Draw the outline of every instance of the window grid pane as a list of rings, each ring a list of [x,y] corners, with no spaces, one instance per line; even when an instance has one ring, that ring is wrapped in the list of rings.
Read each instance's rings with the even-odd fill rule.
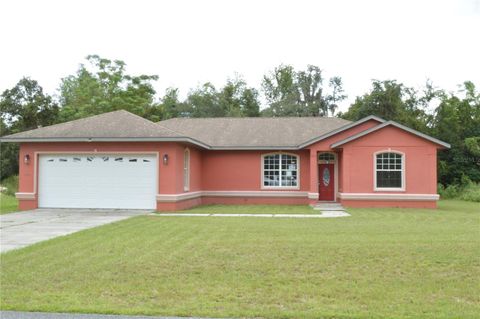
[[[386,152],[388,153],[377,154],[376,159],[376,188],[401,188],[402,186],[403,163],[402,162],[403,158],[401,154]]]
[[[263,185],[269,187],[296,187],[298,184],[298,169],[297,156],[290,155],[286,154],[275,154],[264,156],[263,162],[264,168]]]
[[[322,153],[320,154],[319,155],[319,160],[331,161],[335,161],[333,160],[335,159],[333,154],[331,153]]]

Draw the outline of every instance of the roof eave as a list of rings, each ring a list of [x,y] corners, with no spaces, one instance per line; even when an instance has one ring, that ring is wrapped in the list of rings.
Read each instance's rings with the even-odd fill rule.
[[[405,126],[401,124],[394,121],[388,121],[383,123],[366,130],[353,135],[349,137],[332,144],[331,145],[331,149],[337,148],[352,141],[369,134],[391,125],[408,132],[412,134],[422,138],[428,140],[433,143],[441,146],[447,149],[451,149],[451,145],[447,143],[435,138],[415,130]]]
[[[20,143],[31,142],[35,143],[42,142],[185,142],[193,144],[207,149],[211,149],[210,146],[195,139],[188,137],[74,137],[70,138],[66,137],[62,138],[55,138],[51,137],[47,138],[34,138],[8,137],[0,138],[0,142],[4,143],[5,142]]]
[[[371,115],[354,122],[350,123],[339,128],[322,135],[319,136],[313,139],[307,141],[297,146],[299,147],[296,148],[300,149],[315,143],[337,134],[354,127],[366,122],[370,120],[375,120],[379,122],[384,124],[385,120],[376,116],[372,115]]]
[[[298,150],[300,149],[296,146],[217,146],[209,148],[212,150]]]

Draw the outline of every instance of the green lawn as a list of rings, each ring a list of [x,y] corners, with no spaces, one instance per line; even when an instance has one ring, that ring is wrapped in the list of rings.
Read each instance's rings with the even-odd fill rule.
[[[110,313],[220,317],[315,318],[477,318],[480,311],[480,211],[477,203],[442,201],[438,210],[388,209],[350,209],[351,217],[327,219],[168,217],[144,216],[84,231],[1,255],[1,309],[12,310]]]
[[[233,205],[205,205],[199,206],[187,210],[181,211],[176,211],[172,213],[195,213],[202,214],[206,213],[215,214],[221,214],[225,213],[234,214],[319,214],[322,212],[314,210],[312,207],[305,205]]]
[[[16,211],[18,210],[18,201],[15,197],[0,193],[0,214],[4,214]]]

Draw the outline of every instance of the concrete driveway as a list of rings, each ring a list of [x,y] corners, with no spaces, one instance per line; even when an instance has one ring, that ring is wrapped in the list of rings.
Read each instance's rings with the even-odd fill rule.
[[[81,209],[38,209],[34,210],[0,215],[0,252],[5,252],[14,249],[21,248],[42,241],[76,232],[82,230],[114,222],[126,219],[135,216],[149,214],[150,210],[103,210]]]

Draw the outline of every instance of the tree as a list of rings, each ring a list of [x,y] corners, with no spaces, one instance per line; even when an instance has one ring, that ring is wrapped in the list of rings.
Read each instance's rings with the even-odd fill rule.
[[[253,88],[248,87],[245,81],[237,76],[236,78],[227,80],[226,84],[219,93],[219,100],[220,106],[225,112],[225,116],[236,117],[243,117],[248,116],[252,117],[259,116],[259,109],[260,107],[258,99],[258,92]]]
[[[49,95],[43,93],[43,88],[39,86],[38,82],[29,78],[22,78],[12,89],[8,89],[3,92],[0,98],[0,104],[1,116],[11,132],[17,132],[36,128],[40,126],[49,125],[55,123],[58,112],[58,106]]]
[[[323,79],[320,68],[315,66],[309,65],[306,71],[299,71],[296,75],[296,80],[299,92],[298,97],[299,97],[298,102],[302,106],[301,110],[302,115],[318,116],[323,115],[327,116],[329,109],[327,101],[323,96],[323,90],[322,85]]]
[[[348,97],[345,93],[344,95],[343,83],[341,77],[335,76],[336,77],[332,77],[329,81],[329,85],[332,89],[332,93],[326,97],[327,102],[324,106],[324,109],[322,109],[322,113],[328,115],[329,110],[332,115],[333,116],[338,109],[338,105],[337,103],[342,101]],[[325,107],[326,107],[328,108],[326,110]]]
[[[208,82],[194,90],[190,91],[186,100],[188,112],[187,113],[189,117],[222,117],[226,115],[225,111],[220,105],[219,100],[219,95],[216,89],[213,84]]]
[[[256,89],[252,88],[245,88],[242,92],[240,97],[241,101],[242,109],[242,115],[248,117],[258,117],[260,114],[260,104],[258,98],[258,92]]]
[[[357,97],[355,101],[345,113],[339,115],[343,118],[355,121],[370,115],[375,115],[386,120],[393,120],[423,132],[428,132],[427,123],[429,118],[425,111],[425,105],[434,97],[430,96],[422,96],[421,98],[415,90],[393,80],[380,81],[373,79],[372,84],[373,88],[367,93],[360,97]]]
[[[238,77],[227,80],[227,83],[218,91],[212,83],[206,83],[194,90],[190,91],[184,105],[181,106],[182,111],[179,116],[196,117],[234,117],[259,116],[259,108],[260,104],[258,100],[258,93],[254,88],[248,87],[246,83],[243,79]]]
[[[7,177],[14,175],[18,173],[18,144],[14,143],[0,143],[0,181]],[[5,123],[3,117],[0,121],[0,136],[7,135],[12,133],[9,129]]]
[[[160,116],[159,104],[154,103],[155,91],[151,82],[157,80],[159,76],[153,75],[142,75],[136,76],[128,75],[125,70],[126,65],[123,61],[117,60],[112,61],[95,55],[87,56],[88,65],[81,65],[76,74],[62,79],[60,87],[60,102],[61,106],[60,121],[66,121],[116,110],[123,109],[141,116],[147,117],[151,116],[155,119]]]
[[[178,117],[182,117],[182,113],[186,111],[182,109],[182,104],[179,100],[178,94],[179,90],[176,88],[167,88],[165,94],[161,100],[161,106],[163,110],[164,119],[174,118]]]
[[[463,84],[462,89],[460,93],[464,93],[464,98],[457,96],[452,93],[448,95],[444,94],[439,105],[435,110],[435,116],[432,129],[432,134],[436,137],[445,141],[451,144],[451,149],[447,152],[440,152],[439,157],[439,179],[442,184],[460,184],[467,176],[471,181],[480,182],[480,158],[478,154],[478,142],[480,139],[480,95],[477,91],[473,83],[468,81]]]
[[[0,97],[0,116],[1,120],[0,127],[0,135],[5,135],[14,133],[52,124],[57,121],[58,111],[58,105],[54,103],[51,97],[43,92],[42,88],[37,81],[24,77],[11,89],[5,90]],[[16,174],[18,171],[18,145],[10,143],[2,143],[0,154],[0,179]]]
[[[347,97],[343,93],[342,82],[340,77],[334,77],[329,80],[329,87],[333,91],[327,94],[323,87],[323,78],[321,69],[318,66],[308,65],[306,70],[296,72],[293,67],[288,65],[281,65],[263,77],[262,87],[269,105],[269,107],[263,111],[263,116],[324,116],[333,115],[338,107],[337,103]]]

